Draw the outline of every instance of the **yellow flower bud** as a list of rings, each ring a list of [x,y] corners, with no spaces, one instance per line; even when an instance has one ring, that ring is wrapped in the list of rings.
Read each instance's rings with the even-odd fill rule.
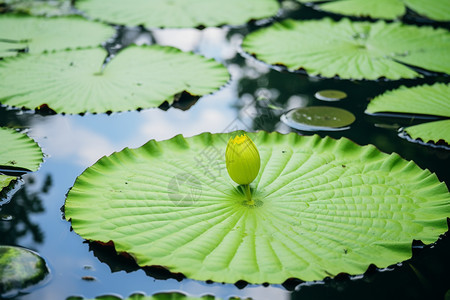
[[[260,156],[255,144],[247,135],[244,134],[230,139],[227,145],[225,156],[226,160],[226,165],[228,173],[232,180],[241,185],[248,185],[255,179],[258,174],[260,167]]]

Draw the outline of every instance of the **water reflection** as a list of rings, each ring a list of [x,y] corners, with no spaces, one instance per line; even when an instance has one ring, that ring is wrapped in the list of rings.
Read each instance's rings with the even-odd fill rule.
[[[25,177],[25,185],[16,192],[9,203],[0,206],[0,214],[7,216],[9,218],[0,220],[0,244],[7,245],[19,245],[21,240],[25,238],[29,238],[35,243],[43,243],[44,239],[44,234],[39,225],[33,221],[32,215],[42,213],[44,212],[41,196],[39,195],[48,193],[49,189],[52,185],[52,180],[50,175],[47,175],[39,188],[39,182],[34,180],[34,175],[30,175]]]

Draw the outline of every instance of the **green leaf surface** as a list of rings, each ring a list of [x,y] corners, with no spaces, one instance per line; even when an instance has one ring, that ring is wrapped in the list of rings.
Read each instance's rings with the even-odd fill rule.
[[[430,141],[436,143],[443,141],[448,145],[450,144],[450,120],[443,120],[411,126],[404,129],[405,132],[413,139],[420,139],[426,143]]]
[[[450,84],[438,83],[431,85],[423,85],[410,88],[403,86],[395,90],[385,92],[385,93],[374,98],[369,104],[365,113],[393,112],[416,114],[433,115],[446,117],[450,117],[450,103],[449,99],[450,91]]]
[[[0,296],[20,290],[24,289],[41,281],[46,277],[49,271],[43,258],[31,251],[26,249],[17,247],[0,245]]]
[[[208,27],[221,25],[225,24],[230,25],[241,25],[253,19],[267,18],[275,15],[279,8],[278,2],[274,0],[229,0],[225,1],[219,0],[169,0],[165,1],[153,0],[133,0],[129,1],[115,0],[109,0],[106,6],[103,0],[81,0],[76,2],[76,7],[94,19],[98,19],[115,24],[121,24],[129,26],[135,26],[142,25],[147,28],[164,27],[182,28],[203,26]]]
[[[389,112],[438,116],[450,118],[450,84],[436,83],[435,84],[418,86],[410,88],[403,86],[395,90],[386,92],[372,100],[365,111],[370,114],[384,112]],[[425,142],[432,141],[436,143],[440,140],[444,140],[448,144],[450,144],[450,128],[448,119],[440,121],[417,125],[405,128],[405,131],[414,139],[420,139]]]
[[[25,55],[0,61],[0,100],[3,104],[19,107],[35,108],[45,104],[55,111],[69,113],[120,111],[134,110],[140,108],[157,107],[167,100],[170,104],[178,93],[186,91],[195,96],[199,96],[216,91],[229,80],[229,75],[225,67],[212,59],[208,59],[192,53],[186,53],[174,48],[155,45],[151,46],[130,46],[120,52],[102,69],[102,65],[107,54],[103,48],[84,49],[46,53],[38,55]]]
[[[72,13],[72,8],[70,0],[54,0],[50,1],[28,0],[4,0],[0,2],[0,4],[6,4],[9,10],[16,12],[39,16],[59,16],[68,15]]]
[[[407,7],[413,10],[419,14],[431,19],[439,21],[450,21],[450,6],[447,0],[430,0],[426,1],[420,0],[335,0],[316,5],[318,9],[334,13],[353,16],[359,16],[375,18],[390,19],[398,18],[404,15]],[[318,0],[296,0],[302,3],[318,2]]]
[[[249,206],[242,188],[236,186],[226,172],[224,153],[229,137],[236,134],[202,134],[189,138],[178,136],[162,142],[151,141],[137,149],[126,149],[101,159],[78,177],[65,201],[65,217],[70,221],[75,232],[86,239],[106,243],[113,241],[117,251],[130,253],[140,266],[156,265],[163,266],[174,272],[180,272],[192,279],[233,283],[241,279],[253,283],[281,283],[292,277],[308,281],[317,280],[343,272],[354,274],[363,273],[371,263],[383,267],[411,258],[411,244],[414,239],[430,243],[447,230],[446,218],[450,216],[450,195],[445,184],[440,182],[435,175],[401,158],[396,154],[384,154],[371,145],[361,147],[344,138],[337,140],[312,136],[260,132],[249,135],[258,147],[261,158],[261,170],[251,186],[256,206]]]
[[[27,16],[11,15],[0,15],[0,57],[11,56],[15,49],[26,49],[31,53],[39,53],[44,51],[59,50],[69,48],[73,48],[91,46],[96,46],[112,37],[115,31],[112,27],[99,23],[88,21],[78,16],[55,18],[48,18]]]
[[[347,19],[336,22],[330,19],[303,21],[286,20],[250,34],[243,41],[243,50],[255,55],[259,59],[273,65],[283,65],[292,70],[303,69],[311,75],[320,75],[326,77],[338,76],[344,79],[375,79],[383,77],[390,79],[413,78],[421,76],[417,72],[401,63],[404,63],[432,71],[450,73],[450,61],[448,57],[448,50],[450,46],[450,33],[446,30],[424,26],[420,27],[398,23],[386,23],[380,20],[376,23],[362,22],[353,22]]]
[[[5,167],[15,168],[15,167],[27,169],[31,171],[36,171],[42,162],[43,155],[39,146],[25,134],[19,133],[14,130],[6,128],[0,128],[0,168]],[[0,190],[8,186],[17,177],[0,174]]]

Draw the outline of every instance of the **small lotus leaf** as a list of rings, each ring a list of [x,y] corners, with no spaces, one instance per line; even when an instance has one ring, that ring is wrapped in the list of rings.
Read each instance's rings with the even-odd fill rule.
[[[339,108],[324,106],[313,106],[309,107],[306,107],[294,109],[288,112],[281,117],[281,119],[286,125],[299,130],[313,131],[320,130],[337,130],[348,129],[348,126],[355,121],[355,116],[349,111]]]
[[[176,95],[185,91],[195,96],[211,93],[217,90],[228,81],[229,75],[225,67],[217,62],[192,53],[186,53],[174,48],[154,45],[152,46],[130,46],[120,52],[102,69],[102,65],[107,55],[106,51],[101,48],[70,50],[36,55],[24,55],[0,61],[0,100],[3,104],[19,107],[35,108],[45,104],[55,111],[69,113],[120,111],[132,110],[142,108],[158,107],[165,101],[172,102]]]
[[[236,186],[226,172],[224,153],[229,137],[238,133],[224,134],[205,133],[189,138],[178,136],[162,142],[151,141],[137,149],[126,149],[101,159],[78,177],[65,201],[65,216],[71,223],[74,231],[86,239],[106,243],[112,241],[118,252],[127,252],[142,266],[156,265],[163,266],[174,272],[183,272],[188,278],[233,283],[241,279],[251,283],[281,283],[291,277],[306,280],[317,280],[343,272],[354,274],[363,273],[370,264],[385,267],[411,257],[411,244],[414,239],[427,243],[435,241],[447,228],[446,218],[450,215],[450,194],[445,184],[440,182],[435,175],[393,154],[384,154],[372,146],[359,146],[344,138],[337,140],[312,136],[260,132],[249,135],[258,147],[261,158],[261,170],[251,187],[255,204],[248,206],[245,194],[240,186]]]
[[[135,26],[142,25],[148,28],[166,27],[179,28],[205,26],[205,27],[223,25],[241,25],[252,19],[256,19],[267,18],[275,15],[280,7],[276,0],[248,0],[244,1],[240,0],[192,0],[188,1],[184,0],[131,0],[127,1],[117,0],[109,0],[107,6],[103,0],[81,0],[76,2],[76,7],[84,12],[91,17],[115,24],[121,24],[129,26]]]
[[[302,21],[286,20],[263,29],[258,30],[248,35],[243,42],[243,49],[260,59],[272,65],[282,64],[291,70],[303,69],[311,75],[320,75],[326,77],[338,76],[344,79],[376,79],[382,77],[390,79],[413,78],[420,76],[417,72],[403,64],[407,64],[433,71],[450,73],[450,61],[448,57],[448,50],[450,46],[450,33],[444,29],[436,29],[425,26],[420,27],[398,23],[387,23],[380,21],[376,23],[362,22],[353,22],[347,19],[336,22],[329,19],[322,20]]]

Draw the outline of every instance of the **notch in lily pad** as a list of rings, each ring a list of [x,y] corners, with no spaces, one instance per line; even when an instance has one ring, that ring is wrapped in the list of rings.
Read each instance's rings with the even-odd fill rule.
[[[346,110],[339,108],[327,106],[311,106],[309,107],[297,108],[289,111],[281,116],[281,121],[292,128],[303,131],[337,131],[346,130],[350,128],[349,126],[356,120],[354,114]]]

